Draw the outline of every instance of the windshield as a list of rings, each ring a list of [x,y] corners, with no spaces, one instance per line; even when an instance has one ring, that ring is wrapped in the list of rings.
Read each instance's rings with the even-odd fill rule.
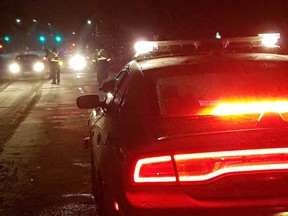
[[[215,109],[224,104],[229,104],[234,105],[231,109],[235,109],[236,104],[247,106],[257,106],[258,105],[263,107],[263,103],[269,103],[273,106],[283,102],[286,107],[288,99],[288,64],[283,62],[266,62],[236,62],[222,63],[201,64],[161,69],[156,73],[150,73],[154,80],[155,84],[155,91],[160,115],[164,117],[181,117],[199,115],[216,115],[220,114],[215,113]],[[261,109],[257,111],[239,114],[261,113]],[[229,114],[229,107],[221,115]],[[281,113],[286,113],[288,110],[282,108]]]
[[[21,56],[17,56],[16,59],[18,61],[26,62],[27,61],[36,61],[40,59],[40,57],[36,55],[19,55]]]

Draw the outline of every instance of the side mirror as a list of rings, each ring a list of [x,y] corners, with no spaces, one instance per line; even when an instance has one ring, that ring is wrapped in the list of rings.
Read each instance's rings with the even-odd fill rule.
[[[83,109],[92,109],[100,107],[102,103],[100,100],[98,95],[84,95],[79,97],[78,97],[76,101],[77,105],[78,108]]]

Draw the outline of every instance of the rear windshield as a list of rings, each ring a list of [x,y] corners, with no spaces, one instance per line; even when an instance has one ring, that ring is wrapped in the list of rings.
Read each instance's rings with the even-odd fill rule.
[[[264,103],[273,101],[272,105],[277,106],[281,102],[288,100],[288,63],[271,61],[261,62],[259,61],[238,62],[199,64],[184,66],[157,69],[158,71],[153,71],[147,73],[150,81],[150,88],[152,80],[154,90],[148,94],[154,94],[154,105],[158,107],[158,112],[161,116],[174,117],[202,115],[209,115],[213,114],[213,110],[220,104],[227,103],[243,103],[249,101],[250,105],[257,102],[260,106]]]

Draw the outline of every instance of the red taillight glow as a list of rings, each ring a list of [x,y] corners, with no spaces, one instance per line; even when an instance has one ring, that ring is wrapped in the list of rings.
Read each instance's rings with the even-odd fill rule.
[[[206,153],[184,154],[174,156],[177,169],[178,169],[179,181],[203,181],[211,179],[225,174],[241,172],[261,171],[278,170],[288,169],[288,148],[276,148],[274,149],[262,149],[244,150],[230,151],[216,152]],[[196,164],[197,166],[195,170]]]
[[[137,162],[134,174],[134,182],[174,182],[178,180],[180,182],[195,182],[206,181],[227,174],[235,173],[254,172],[271,171],[288,170],[288,148],[274,148],[270,149],[262,149],[242,150],[215,152],[184,154],[177,154],[172,157],[168,156],[150,158],[142,159]],[[175,161],[176,171],[173,167],[172,159]]]
[[[175,175],[173,166],[171,156],[164,156],[160,157],[157,157],[141,159],[137,162],[134,173],[134,182],[174,182],[176,181],[176,177]]]
[[[269,112],[282,113],[287,113],[288,111],[288,101],[277,101],[271,102],[273,101],[269,102],[251,102],[231,103],[221,103],[216,106],[211,112],[210,114],[212,115],[223,116],[234,115],[249,114],[253,114]]]

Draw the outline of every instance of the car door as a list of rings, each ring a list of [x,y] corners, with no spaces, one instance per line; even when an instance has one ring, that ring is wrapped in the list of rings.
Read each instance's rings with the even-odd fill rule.
[[[111,158],[115,158],[115,149],[113,143],[109,140],[113,139],[113,141],[117,140],[114,132],[118,130],[117,125],[119,125],[119,115],[122,107],[124,103],[129,81],[128,71],[126,70],[119,73],[119,75],[115,79],[115,86],[113,91],[108,93],[107,94],[104,104],[97,112],[95,119],[97,119],[92,126],[92,150],[96,169],[102,173],[102,177],[107,176],[113,177],[109,175],[113,174],[113,166],[111,163]]]

